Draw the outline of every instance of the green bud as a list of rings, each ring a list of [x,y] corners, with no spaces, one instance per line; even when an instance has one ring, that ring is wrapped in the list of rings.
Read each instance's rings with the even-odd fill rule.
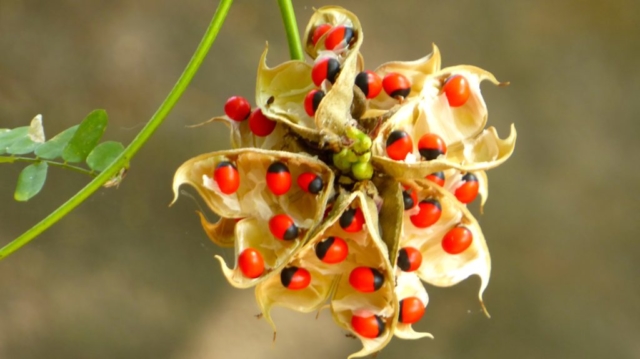
[[[369,162],[365,162],[367,163],[357,163],[353,165],[351,169],[355,178],[359,180],[364,180],[371,179],[373,175],[373,170],[374,172],[373,165]]]
[[[356,154],[351,150],[349,150],[348,149],[346,158],[350,163],[354,163],[358,162],[358,158]]]
[[[343,153],[346,150],[344,150],[339,153],[334,154],[333,157],[333,162],[336,167],[340,170],[344,172],[349,172],[351,168],[351,164]]]
[[[347,127],[346,132],[347,137],[354,140],[358,140],[361,136],[363,133],[360,131],[355,127]]]
[[[354,145],[354,150],[359,153],[366,152],[370,149],[372,145],[372,141],[371,138],[365,135],[364,138],[358,140]]]
[[[371,158],[371,152],[367,152],[363,154],[358,156],[358,163],[363,163],[370,162]]]

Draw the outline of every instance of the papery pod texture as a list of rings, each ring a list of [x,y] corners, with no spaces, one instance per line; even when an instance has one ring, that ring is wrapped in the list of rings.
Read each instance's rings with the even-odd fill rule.
[[[276,329],[270,313],[274,305],[305,313],[329,309],[336,324],[360,340],[363,348],[350,357],[362,357],[382,350],[393,336],[406,340],[433,336],[415,331],[412,327],[424,313],[429,300],[423,282],[442,287],[452,286],[472,275],[480,276],[480,308],[486,311],[481,297],[489,282],[491,261],[482,229],[466,206],[479,196],[481,212],[488,196],[487,171],[504,163],[514,151],[517,132],[512,124],[509,136],[501,138],[494,127],[485,128],[489,116],[479,85],[484,81],[503,86],[490,72],[468,65],[441,68],[441,54],[434,44],[431,54],[413,61],[391,61],[367,72],[359,49],[364,43],[363,30],[355,14],[339,7],[331,6],[317,9],[306,27],[302,43],[312,62],[293,60],[269,68],[266,48],[258,63],[254,111],[259,111],[270,130],[257,132],[252,117],[243,120],[232,114],[212,118],[211,122],[222,122],[230,128],[232,150],[203,154],[184,163],[175,174],[173,189],[177,199],[181,184],[193,186],[219,220],[208,221],[209,214],[198,212],[204,230],[215,245],[235,248],[235,263],[227,263],[217,255],[224,275],[233,287],[244,288],[255,286],[256,300],[264,318]]]

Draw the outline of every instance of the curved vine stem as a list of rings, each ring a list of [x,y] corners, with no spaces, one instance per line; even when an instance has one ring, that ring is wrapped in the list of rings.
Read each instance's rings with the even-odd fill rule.
[[[278,0],[278,4],[280,8],[285,29],[290,52],[290,56],[292,60],[303,60],[304,58],[301,42],[300,41],[297,23],[291,0]]]
[[[0,261],[25,245],[65,216],[101,187],[127,165],[130,161],[162,123],[180,98],[199,69],[216,37],[225,19],[233,0],[221,0],[207,30],[193,56],[180,77],[167,97],[145,126],[119,157],[107,168],[82,189],[48,216],[17,238],[0,249]]]

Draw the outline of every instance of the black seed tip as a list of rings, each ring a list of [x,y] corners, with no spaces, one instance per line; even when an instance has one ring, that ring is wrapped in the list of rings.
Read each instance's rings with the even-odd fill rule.
[[[443,171],[438,171],[440,172],[435,172],[430,174],[430,175],[438,178],[442,180],[445,180],[445,176]]]
[[[437,199],[433,198],[429,198],[431,199],[426,199],[420,202],[423,203],[429,203],[435,206],[441,211],[442,209],[440,202]]]
[[[289,171],[288,167],[283,163],[281,162],[273,162],[268,168],[267,172],[272,173],[279,173],[286,172],[288,173]]]
[[[337,77],[340,72],[340,63],[337,59],[333,58],[331,58],[327,61],[327,65],[326,72],[327,80],[333,84],[333,82],[334,84]]]
[[[364,93],[365,97],[368,95],[369,85],[368,80],[368,76],[367,72],[361,72],[356,76],[355,81],[355,85],[359,87],[362,91]]]
[[[405,88],[407,89],[398,89],[392,92],[390,95],[393,98],[405,98],[410,94],[411,90],[410,88]]]
[[[292,224],[285,232],[283,236],[283,239],[286,240],[293,240],[297,238],[299,233],[298,227],[294,224]]]
[[[413,199],[411,195],[408,191],[403,191],[402,194],[403,195],[404,209],[407,210],[413,208],[415,204]]]
[[[373,268],[371,268],[372,273],[374,278],[374,290],[376,291],[380,289],[384,283],[384,275],[379,271]]]
[[[426,149],[422,148],[424,149],[419,149],[419,152],[422,157],[426,160],[433,160],[443,154],[443,152],[438,149]]]
[[[318,109],[320,103],[324,97],[325,95],[324,91],[318,90],[314,93],[312,100],[312,104],[314,112]]]
[[[281,276],[281,282],[284,287],[288,288],[294,276],[298,270],[298,268],[296,267],[287,267],[282,270],[281,273],[280,278]]]
[[[403,271],[407,271],[410,269],[411,265],[410,260],[409,262],[408,254],[405,248],[403,248],[399,250],[397,262],[398,267]]]
[[[403,305],[404,299],[399,302],[399,311],[398,316],[399,322],[403,323]]]
[[[326,254],[333,244],[335,240],[335,238],[333,237],[329,237],[324,240],[318,243],[315,250],[317,256],[321,261],[325,256]]]
[[[463,181],[468,182],[476,182],[478,181],[477,177],[474,174],[470,173],[466,173],[462,178]]]
[[[406,132],[402,130],[393,130],[395,131],[391,132],[387,139],[386,144],[386,146],[390,146],[397,141],[409,136],[410,135]]]
[[[354,209],[349,209],[342,213],[342,214],[339,220],[339,223],[341,227],[342,228],[344,229],[350,226],[353,221],[355,216],[356,210]]]
[[[381,317],[376,315],[377,316],[375,316],[378,328],[378,333],[377,337],[381,337],[385,330],[385,324]]]
[[[309,183],[308,187],[308,191],[312,194],[317,194],[321,192],[324,186],[323,182],[321,177],[317,176]]]
[[[216,170],[218,168],[227,167],[231,167],[235,169],[237,167],[234,164],[228,161],[221,161],[223,162],[219,162],[216,166]]]

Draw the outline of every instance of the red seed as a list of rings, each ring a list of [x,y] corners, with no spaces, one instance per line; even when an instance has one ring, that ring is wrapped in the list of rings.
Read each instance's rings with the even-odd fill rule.
[[[422,260],[422,256],[421,252],[417,249],[413,247],[405,247],[400,249],[398,255],[397,264],[400,269],[405,272],[412,272],[416,270],[421,266]]]
[[[252,112],[249,118],[249,127],[252,133],[257,136],[261,137],[265,137],[272,133],[276,126],[276,121],[271,120],[265,116],[262,112],[260,107]]]
[[[382,82],[382,86],[388,95],[393,98],[405,98],[410,94],[411,90],[411,83],[403,74],[393,72],[388,74],[383,78]]]
[[[405,189],[402,193],[403,196],[404,210],[408,210],[414,208],[418,202],[417,193],[416,191],[410,188],[409,189]]]
[[[304,268],[292,267],[287,267],[281,271],[281,282],[285,288],[292,290],[301,290],[307,288],[311,281],[311,276],[309,272]]]
[[[305,111],[310,117],[314,116],[318,108],[320,103],[325,95],[324,91],[315,89],[309,92],[304,99],[304,103]]]
[[[347,256],[349,251],[347,243],[342,239],[338,237],[328,237],[316,245],[315,251],[318,258],[325,263],[330,264],[334,264],[342,262]]]
[[[305,172],[298,176],[297,182],[300,188],[304,191],[308,193],[315,194],[319,194],[323,190],[324,186],[323,181],[321,177],[314,173],[309,172]]]
[[[470,97],[470,89],[468,81],[463,76],[459,75],[455,75],[448,78],[445,83],[443,87],[443,91],[447,98],[448,102],[451,107],[458,107],[464,105]]]
[[[419,212],[416,214],[409,217],[414,226],[418,228],[426,228],[436,223],[440,218],[442,211],[440,203],[435,199],[427,199],[419,202]]]
[[[408,297],[400,301],[399,306],[399,322],[406,324],[412,324],[417,322],[421,319],[425,312],[425,306],[419,298],[415,297]]]
[[[441,172],[436,172],[429,174],[431,175],[426,176],[426,180],[427,179],[437,184],[442,187],[443,185],[444,187],[445,180],[445,176],[443,171],[439,171]]]
[[[445,155],[447,151],[447,147],[443,139],[439,136],[435,134],[431,133],[427,133],[420,138],[418,145],[418,149],[422,157],[426,160],[433,160],[437,158],[441,155]]]
[[[378,290],[383,286],[384,282],[384,276],[381,272],[374,268],[367,267],[361,266],[363,267],[357,267],[350,272],[349,282],[352,287],[358,291],[366,293],[374,292]]]
[[[322,36],[329,31],[332,27],[330,24],[323,24],[316,26],[313,32],[312,37],[312,44],[315,46]]]
[[[382,79],[374,72],[368,70],[359,73],[355,79],[355,83],[362,91],[365,95],[367,99],[371,99],[378,96],[382,89]]]
[[[256,278],[261,276],[264,271],[264,261],[262,256],[258,250],[251,248],[247,248],[238,256],[238,265],[241,271],[245,277],[252,278]]]
[[[361,231],[363,227],[365,222],[363,214],[360,208],[354,208],[344,211],[339,219],[339,223],[342,229],[347,232],[353,233]]]
[[[236,192],[240,184],[240,180],[238,171],[236,167],[231,162],[225,161],[221,161],[215,168],[213,176],[221,192],[225,194],[231,194]]]
[[[240,96],[233,96],[228,99],[225,104],[224,109],[226,115],[233,120],[238,122],[246,120],[249,116],[251,112],[251,107],[248,101],[244,98]]]
[[[463,182],[455,191],[455,195],[458,200],[463,203],[467,204],[472,202],[477,196],[479,192],[479,183],[477,177],[471,173],[466,173],[462,178]]]
[[[316,60],[316,61],[312,69],[312,80],[316,86],[320,86],[324,80],[328,80],[332,84],[334,83],[340,71],[340,62],[336,59],[332,57],[324,57]]]
[[[325,39],[325,49],[330,50],[338,51],[347,48],[355,38],[355,33],[353,28],[347,26],[339,25],[330,30],[327,35]]]
[[[297,238],[299,233],[299,230],[292,219],[288,215],[284,214],[279,214],[274,216],[270,219],[269,224],[270,231],[277,239],[284,240],[293,240]]]
[[[286,193],[289,191],[292,182],[291,175],[288,168],[284,163],[280,162],[273,162],[268,168],[266,176],[266,180],[267,186],[271,191],[273,193],[278,196]]]
[[[366,338],[373,339],[380,337],[384,333],[385,329],[385,324],[381,317],[376,315],[366,316],[359,316],[353,315],[351,321],[351,325],[354,331],[359,335]]]
[[[448,253],[453,255],[458,254],[463,252],[471,245],[473,238],[471,231],[465,227],[461,226],[452,228],[444,237],[441,244],[444,251]]]
[[[386,150],[387,154],[391,159],[401,161],[405,159],[407,155],[413,151],[413,144],[411,138],[407,132],[402,130],[395,130],[388,135],[386,142]]]

